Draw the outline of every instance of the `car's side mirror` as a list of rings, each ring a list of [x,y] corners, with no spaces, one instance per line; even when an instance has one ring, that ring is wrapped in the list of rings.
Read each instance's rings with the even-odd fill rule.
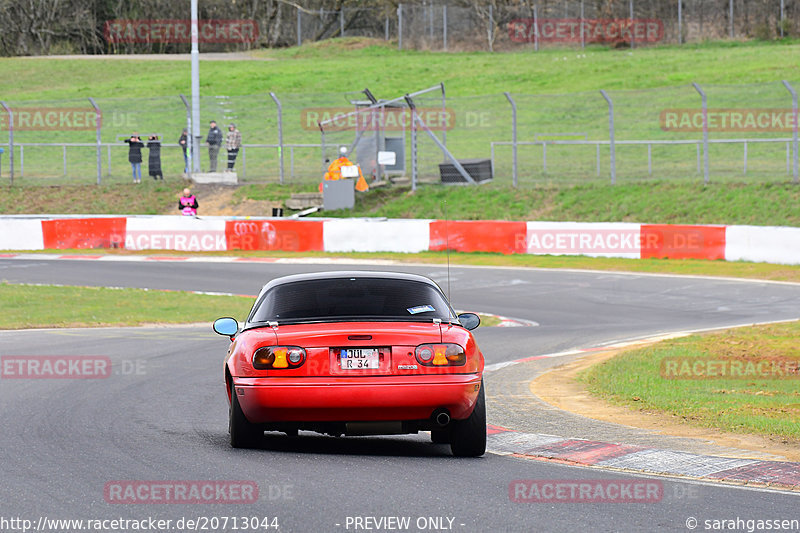
[[[238,322],[234,318],[228,317],[224,317],[216,320],[213,324],[213,330],[218,334],[230,337],[232,340],[238,331],[239,327]]]
[[[478,315],[474,313],[463,313],[458,315],[458,319],[461,325],[468,330],[472,330],[476,328],[480,325],[480,319]]]

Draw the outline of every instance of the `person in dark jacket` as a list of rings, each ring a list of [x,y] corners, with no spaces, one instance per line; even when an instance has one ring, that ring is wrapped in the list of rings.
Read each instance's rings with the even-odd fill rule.
[[[147,146],[149,150],[148,164],[149,174],[154,180],[160,179],[163,180],[163,176],[161,168],[161,160],[160,155],[161,145],[160,141],[156,135],[151,135],[148,139]]]
[[[142,157],[141,150],[144,145],[136,132],[129,139],[125,139],[125,142],[129,144],[129,153],[128,158],[132,166],[133,180],[134,183],[141,183],[141,169]]]
[[[223,138],[221,130],[217,127],[217,123],[211,120],[209,132],[207,136],[206,142],[208,146],[210,162],[210,172],[217,172],[217,163],[218,155]]]
[[[197,216],[197,209],[199,206],[196,196],[191,193],[190,189],[186,188],[183,191],[183,196],[179,200],[178,208],[184,216]]]
[[[188,157],[187,153],[188,141],[188,132],[187,128],[183,128],[182,133],[180,137],[178,142],[181,147],[183,152],[184,164],[184,169],[183,173],[185,178],[188,171]]]

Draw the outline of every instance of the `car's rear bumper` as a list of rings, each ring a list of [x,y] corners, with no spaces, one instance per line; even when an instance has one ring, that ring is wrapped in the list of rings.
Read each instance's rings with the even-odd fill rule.
[[[374,421],[400,421],[429,419],[436,409],[447,409],[453,419],[464,419],[470,415],[477,399],[481,381],[481,374],[406,376],[371,378],[234,378],[235,391],[245,417],[253,423],[284,422]]]

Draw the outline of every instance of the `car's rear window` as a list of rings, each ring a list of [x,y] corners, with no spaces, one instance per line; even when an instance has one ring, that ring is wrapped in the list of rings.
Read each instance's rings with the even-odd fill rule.
[[[274,287],[263,296],[251,315],[250,322],[285,321],[368,318],[389,318],[410,320],[451,319],[450,307],[439,290],[426,283],[410,280],[371,278],[336,278],[293,282]]]

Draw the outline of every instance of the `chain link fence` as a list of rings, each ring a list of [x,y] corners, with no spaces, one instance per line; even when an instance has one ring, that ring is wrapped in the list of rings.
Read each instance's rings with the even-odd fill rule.
[[[341,145],[347,148],[368,179],[406,176],[416,181],[440,181],[444,165],[455,165],[454,161],[489,162],[495,182],[513,184],[552,182],[579,183],[592,180],[612,182],[662,179],[739,180],[797,180],[797,112],[792,94],[800,80],[743,85],[689,85],[645,90],[611,91],[596,91],[554,95],[500,94],[448,97],[442,84],[414,93],[409,101],[404,95],[374,95],[361,92],[235,96],[217,95],[200,98],[204,132],[213,118],[225,132],[229,123],[236,123],[244,139],[236,167],[240,182],[317,183]],[[96,128],[96,112],[90,100],[4,101],[9,111],[0,111],[0,145],[6,149],[0,156],[0,178],[12,180],[16,184],[119,183],[131,180],[125,139],[135,132],[143,138],[157,134],[163,142],[161,158],[166,178],[182,176],[184,165],[178,139],[187,122],[187,110],[179,95],[155,98],[100,98],[93,100],[101,112],[100,129]],[[395,153],[396,163],[377,163],[382,151]],[[208,151],[202,146],[199,155],[203,171],[209,168]],[[147,149],[143,149],[143,173],[147,174]],[[11,113],[15,116],[13,135],[8,127]],[[224,168],[224,149],[219,168]]]
[[[637,47],[658,44],[679,44],[713,39],[778,38],[800,35],[800,0],[720,0],[714,1],[686,0],[663,2],[624,0],[610,2],[562,1],[544,1],[514,3],[492,2],[455,5],[433,2],[399,3],[395,11],[389,8],[347,7],[337,11],[295,8],[297,31],[296,44],[336,37],[357,36],[397,41],[399,49],[446,50],[450,51],[477,50],[495,51],[556,46],[582,47],[597,44]]]

